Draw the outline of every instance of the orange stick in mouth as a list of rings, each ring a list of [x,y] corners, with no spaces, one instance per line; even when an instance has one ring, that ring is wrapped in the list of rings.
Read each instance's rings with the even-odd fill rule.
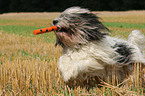
[[[33,32],[34,35],[40,34],[53,31],[59,30],[60,29],[56,26],[52,26],[50,27],[41,29],[35,30]]]

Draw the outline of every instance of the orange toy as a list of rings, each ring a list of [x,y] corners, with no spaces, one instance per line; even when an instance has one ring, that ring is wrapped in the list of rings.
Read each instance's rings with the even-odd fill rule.
[[[57,26],[52,26],[50,27],[41,29],[35,30],[33,32],[34,35],[40,34],[48,32],[55,31],[59,29]]]

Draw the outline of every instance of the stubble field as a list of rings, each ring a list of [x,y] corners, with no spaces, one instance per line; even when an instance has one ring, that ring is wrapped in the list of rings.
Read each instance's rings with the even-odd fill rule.
[[[58,17],[61,13],[8,13],[4,14],[0,14],[0,96],[54,96],[58,95],[63,96],[95,95],[102,96],[113,96],[117,95],[122,96],[141,96],[145,95],[145,87],[142,83],[144,78],[141,79],[143,75],[143,71],[141,71],[140,64],[134,65],[134,74],[136,77],[133,83],[127,81],[128,85],[114,83],[115,77],[111,81],[105,82],[102,81],[101,87],[94,87],[89,90],[82,88],[78,87],[71,89],[67,86],[65,84],[58,72],[57,68],[57,64],[58,60],[61,55],[62,48],[59,46],[55,47],[55,36],[53,32],[35,36],[33,34],[33,30],[37,29],[51,26],[51,22],[52,22],[54,18]],[[102,18],[102,22],[111,30],[111,36],[115,36],[126,39],[129,34],[133,30],[137,29],[141,31],[145,34],[145,11],[127,11],[125,12],[95,12],[98,16]]]

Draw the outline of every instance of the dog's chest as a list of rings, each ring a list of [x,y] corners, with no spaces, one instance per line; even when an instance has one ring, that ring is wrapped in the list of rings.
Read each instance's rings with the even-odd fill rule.
[[[72,60],[83,60],[81,59],[86,60],[88,59],[86,58],[88,58],[92,55],[90,51],[91,50],[82,49],[78,49],[80,50],[76,49],[74,50],[68,49],[66,53],[63,54],[68,57]]]
[[[115,63],[114,60],[110,59],[112,56],[113,51],[110,46],[101,42],[102,43],[91,43],[87,45],[85,45],[75,49],[76,48],[69,48],[63,49],[63,55],[60,57],[59,62],[59,68],[58,68],[63,77],[63,78],[67,79],[64,81],[66,81],[71,78],[77,78],[75,77],[82,73],[91,73],[91,74],[95,72],[95,73],[97,72],[98,76],[100,72],[103,72],[104,68],[107,64],[108,63],[113,64],[111,63]]]

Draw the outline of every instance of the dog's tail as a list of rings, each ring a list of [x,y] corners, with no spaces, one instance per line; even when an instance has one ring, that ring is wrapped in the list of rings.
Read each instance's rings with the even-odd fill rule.
[[[142,32],[138,30],[133,30],[131,34],[129,35],[128,40],[128,41],[134,45],[136,45],[142,52],[143,53],[145,54],[145,38],[144,34],[140,33]]]

